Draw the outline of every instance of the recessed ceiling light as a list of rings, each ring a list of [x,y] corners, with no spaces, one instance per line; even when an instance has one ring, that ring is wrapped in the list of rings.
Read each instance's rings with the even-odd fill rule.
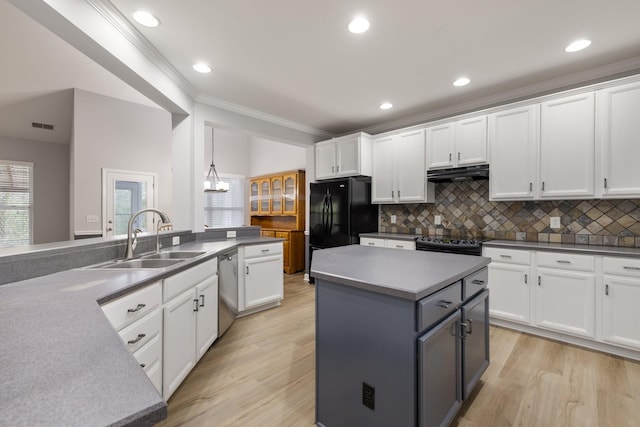
[[[586,47],[590,46],[591,42],[590,40],[582,39],[573,42],[566,47],[565,50],[567,52],[574,52],[579,51],[586,48]]]
[[[462,78],[459,78],[453,82],[453,85],[458,87],[463,86],[464,86],[470,83],[470,79],[465,77],[460,77]]]
[[[159,26],[160,22],[155,16],[148,12],[142,10],[137,10],[133,14],[134,19],[140,24],[144,26],[153,28]]]
[[[210,66],[205,63],[197,63],[193,65],[193,69],[201,73],[210,73],[212,70]]]
[[[382,102],[384,103],[380,104],[379,108],[383,110],[391,109],[393,106],[393,104],[389,102]]]
[[[356,17],[349,23],[348,28],[350,32],[357,34],[366,32],[369,28],[370,25],[368,20],[363,17]]]

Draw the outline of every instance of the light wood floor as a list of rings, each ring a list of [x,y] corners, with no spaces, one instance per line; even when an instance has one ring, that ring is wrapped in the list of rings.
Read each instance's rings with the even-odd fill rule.
[[[310,426],[314,424],[315,379],[314,334],[314,287],[302,281],[302,274],[285,275],[285,298],[281,307],[238,319],[221,339],[215,343],[168,402],[169,417],[161,426]],[[473,394],[464,404],[453,426],[496,427],[506,426],[575,427],[591,426],[610,427],[640,427],[640,363],[496,327],[491,327],[491,364]]]

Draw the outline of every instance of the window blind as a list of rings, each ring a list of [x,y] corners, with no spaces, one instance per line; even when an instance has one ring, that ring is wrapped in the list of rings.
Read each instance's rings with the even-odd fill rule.
[[[33,163],[0,160],[0,247],[8,247],[32,244],[32,216],[33,194]]]
[[[240,226],[244,224],[244,210],[245,200],[244,196],[245,178],[241,176],[228,175],[218,174],[223,181],[230,183],[230,187],[229,191],[224,193],[208,192],[204,192],[204,222],[207,227],[227,227]]]

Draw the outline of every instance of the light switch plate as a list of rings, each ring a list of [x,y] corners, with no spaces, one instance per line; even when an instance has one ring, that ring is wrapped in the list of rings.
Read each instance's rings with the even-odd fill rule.
[[[441,225],[442,223],[442,216],[440,215],[435,215],[434,220],[435,225]]]
[[[391,224],[396,224],[397,220],[397,216],[395,215],[391,215],[390,220]]]
[[[561,226],[560,217],[550,217],[550,227],[556,229],[561,228]]]
[[[226,236],[228,239],[231,238],[235,238],[236,236],[236,231],[234,230],[230,230],[226,232]]]
[[[172,237],[172,245],[179,245],[180,243],[180,236],[176,236]]]

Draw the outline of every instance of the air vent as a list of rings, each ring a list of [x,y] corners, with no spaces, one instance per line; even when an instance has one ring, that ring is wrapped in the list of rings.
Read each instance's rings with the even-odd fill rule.
[[[54,130],[54,125],[50,124],[46,124],[42,123],[32,122],[32,127],[37,128],[49,130]]]

